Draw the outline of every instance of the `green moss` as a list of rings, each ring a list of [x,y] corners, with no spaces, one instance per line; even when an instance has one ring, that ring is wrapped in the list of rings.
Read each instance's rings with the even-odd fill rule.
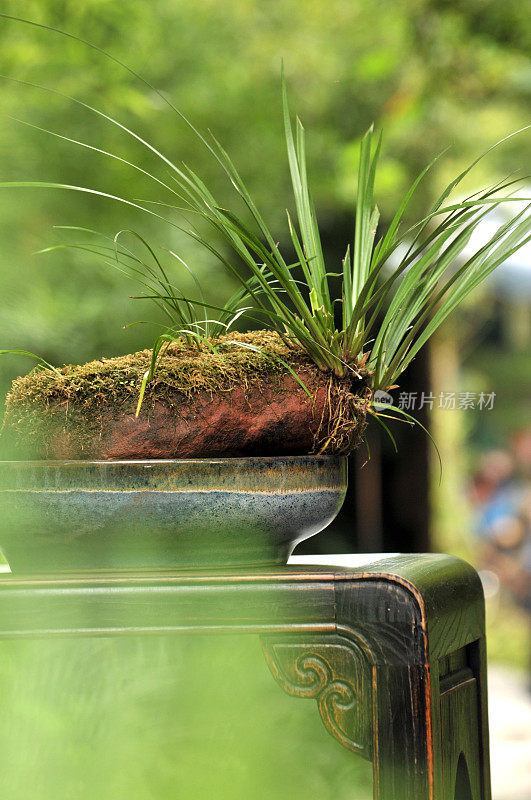
[[[276,333],[268,331],[229,334],[200,343],[197,348],[192,348],[183,341],[172,343],[160,361],[155,377],[148,385],[145,396],[145,403],[173,395],[176,391],[187,396],[198,391],[228,391],[235,386],[264,375],[285,374],[286,368],[279,359],[295,366],[311,367],[311,363],[301,350],[288,347]],[[150,364],[151,350],[144,350],[133,354],[93,361],[83,365],[68,365],[62,368],[59,375],[48,369],[33,372],[14,381],[6,400],[6,407],[9,413],[17,406],[47,405],[53,402],[71,402],[87,407],[110,404],[116,405],[138,398],[142,378]],[[244,345],[260,348],[259,352]]]

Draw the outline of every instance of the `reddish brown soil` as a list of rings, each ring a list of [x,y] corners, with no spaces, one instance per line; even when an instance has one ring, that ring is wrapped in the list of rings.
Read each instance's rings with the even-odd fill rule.
[[[133,405],[117,414],[117,409],[102,414],[98,433],[81,440],[70,426],[56,432],[48,441],[46,458],[59,459],[93,458],[98,459],[220,457],[259,455],[304,454],[319,451],[319,441],[325,441],[331,421],[328,380],[313,373],[300,375],[312,395],[311,400],[291,375],[269,382],[261,381],[259,386],[238,387],[219,395],[212,395],[208,392],[199,392],[190,397],[181,396],[172,406],[156,400],[152,407],[143,409],[139,417],[135,417]],[[359,436],[363,422],[360,414],[359,423],[352,432],[352,436]]]

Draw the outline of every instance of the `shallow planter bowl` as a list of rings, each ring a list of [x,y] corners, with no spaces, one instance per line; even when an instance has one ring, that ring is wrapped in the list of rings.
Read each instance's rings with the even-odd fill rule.
[[[334,519],[343,504],[347,483],[347,458],[331,456],[297,456],[283,457],[130,461],[0,461],[0,548],[13,571],[24,572],[116,568],[128,569],[284,563],[297,543],[321,531]]]

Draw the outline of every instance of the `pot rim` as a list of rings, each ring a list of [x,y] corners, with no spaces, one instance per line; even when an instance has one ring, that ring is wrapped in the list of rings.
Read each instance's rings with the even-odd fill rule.
[[[97,461],[82,460],[0,461],[0,496],[6,491],[55,491],[84,490],[181,492],[198,491],[225,491],[248,494],[294,491],[312,491],[321,489],[346,490],[348,466],[346,456],[315,455],[311,456],[278,456],[206,459],[172,459]]]
[[[281,462],[296,463],[302,463],[306,461],[316,463],[329,463],[346,460],[348,456],[344,455],[322,454],[308,454],[306,455],[255,456],[220,457],[190,458],[160,459],[155,458],[149,459],[41,459],[19,460],[0,460],[0,468],[7,465],[21,466],[25,465],[34,467],[43,466],[92,466],[101,465],[110,466],[114,465],[127,466],[144,466],[172,464],[180,465],[187,464],[227,464],[233,465],[238,462],[254,464],[271,462],[277,464]]]

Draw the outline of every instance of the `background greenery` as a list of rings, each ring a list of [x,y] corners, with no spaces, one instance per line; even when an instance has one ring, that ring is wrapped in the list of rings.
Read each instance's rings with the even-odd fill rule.
[[[163,800],[247,799],[260,800],[287,796],[296,800],[369,800],[372,796],[372,765],[339,745],[325,730],[314,701],[289,697],[276,685],[263,657],[257,636],[186,636],[4,642],[1,678],[5,696],[0,731],[4,765],[0,774],[0,794],[6,800],[94,800]]]

